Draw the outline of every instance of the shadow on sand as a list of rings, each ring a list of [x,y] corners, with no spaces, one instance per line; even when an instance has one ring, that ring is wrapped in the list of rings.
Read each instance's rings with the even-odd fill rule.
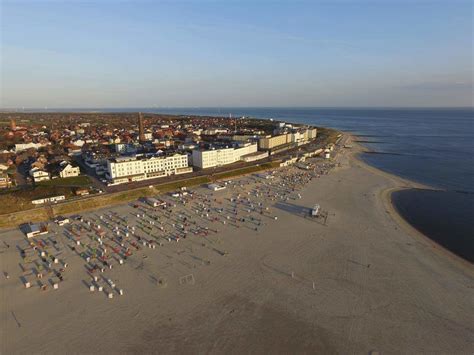
[[[308,215],[309,211],[308,207],[296,205],[288,202],[279,202],[277,203],[276,203],[275,207],[279,209],[287,212],[301,217],[306,217],[304,216]]]

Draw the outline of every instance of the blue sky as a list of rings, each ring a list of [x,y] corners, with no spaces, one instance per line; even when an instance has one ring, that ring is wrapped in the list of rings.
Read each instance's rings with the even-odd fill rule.
[[[185,107],[200,106],[472,106],[473,84],[472,1],[466,1],[292,1],[99,1],[9,1],[1,0],[1,107],[140,107],[163,106]]]

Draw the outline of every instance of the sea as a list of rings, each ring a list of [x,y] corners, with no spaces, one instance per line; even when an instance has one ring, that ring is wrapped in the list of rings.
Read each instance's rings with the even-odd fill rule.
[[[451,108],[423,109],[401,108],[236,108],[229,107],[207,108],[200,108],[155,108],[103,109],[99,111],[136,111],[171,114],[246,117],[273,119],[333,128],[355,134],[370,153],[363,153],[361,157],[367,163],[382,170],[427,185],[429,189],[413,189],[403,190],[393,193],[392,200],[396,209],[405,220],[425,235],[443,247],[473,264],[474,257],[474,108]]]

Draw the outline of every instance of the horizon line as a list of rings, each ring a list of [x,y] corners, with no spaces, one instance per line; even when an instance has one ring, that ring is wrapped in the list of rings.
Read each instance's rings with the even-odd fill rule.
[[[99,107],[46,107],[42,108],[38,107],[16,107],[0,108],[0,112],[15,112],[19,113],[28,111],[37,113],[54,111],[65,112],[75,112],[73,110],[78,110],[82,111],[86,110],[90,111],[105,110],[133,110],[137,109],[146,110],[158,110],[162,109],[166,110],[171,109],[181,110],[192,109],[215,109],[219,110],[226,109],[441,109],[474,109],[474,105],[472,106],[162,106],[158,107],[150,106],[141,106]]]

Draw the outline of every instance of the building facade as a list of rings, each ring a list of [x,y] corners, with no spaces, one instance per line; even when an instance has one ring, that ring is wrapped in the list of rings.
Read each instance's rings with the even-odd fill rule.
[[[11,182],[9,177],[7,173],[1,172],[0,173],[0,189],[3,188],[7,188],[11,186]]]
[[[32,168],[29,173],[32,178],[33,178],[34,182],[38,182],[43,181],[50,180],[50,176],[49,173],[43,170],[36,168]]]
[[[251,162],[261,160],[269,157],[269,152],[267,151],[260,151],[258,152],[249,154],[242,156],[242,161],[247,162]]]
[[[257,144],[252,144],[248,143],[236,148],[231,147],[229,148],[214,149],[204,150],[193,150],[192,156],[193,164],[196,167],[203,169],[225,165],[234,163],[241,160],[243,156],[253,153],[257,152]]]
[[[308,128],[305,133],[306,133],[307,139],[308,140],[315,139],[317,136],[317,129],[315,128]]]
[[[278,146],[283,145],[288,143],[288,136],[287,134],[283,134],[281,135],[276,135],[278,136],[260,138],[259,141],[258,146],[259,144],[259,149],[266,150],[274,148]]]
[[[301,143],[305,141],[304,136],[305,135],[298,131],[294,131],[296,132],[289,133],[288,136],[288,143],[297,143],[295,144]]]
[[[107,160],[107,167],[106,178],[115,184],[137,181],[154,178],[162,177],[176,174],[180,174],[192,172],[192,167],[189,167],[188,162],[188,156],[185,154],[176,154],[168,156],[161,156],[148,158],[132,156],[133,157],[120,157],[113,159]]]
[[[75,167],[68,163],[66,164],[62,164],[61,169],[59,173],[60,177],[63,178],[71,177],[75,177],[80,175],[80,169],[79,167]]]
[[[16,153],[26,150],[31,149],[38,149],[44,147],[50,143],[22,143],[18,144],[15,144],[15,149],[14,149]]]

